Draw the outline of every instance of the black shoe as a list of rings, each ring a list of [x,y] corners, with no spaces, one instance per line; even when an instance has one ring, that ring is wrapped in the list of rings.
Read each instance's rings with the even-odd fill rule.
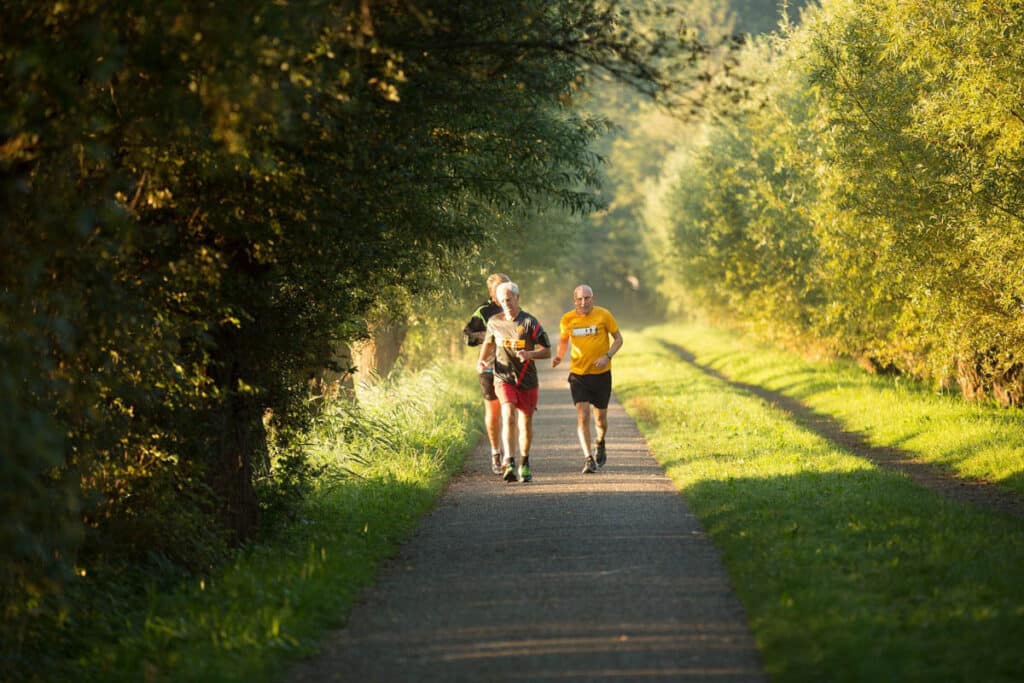
[[[597,443],[596,454],[596,463],[598,467],[603,467],[605,464],[607,459],[605,443],[602,441]]]
[[[504,481],[509,483],[517,481],[517,476],[515,462],[514,460],[509,460],[505,465],[503,476]]]
[[[595,462],[593,458],[587,455],[585,462],[582,473],[586,474],[591,473],[597,473],[597,467]]]
[[[492,460],[491,467],[493,474],[502,475],[504,471],[501,464],[502,458],[501,453],[493,453],[492,456]]]

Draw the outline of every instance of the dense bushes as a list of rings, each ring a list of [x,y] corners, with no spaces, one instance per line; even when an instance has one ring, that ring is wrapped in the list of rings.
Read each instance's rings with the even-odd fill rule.
[[[358,388],[359,402],[327,398],[309,430],[302,435],[304,472],[293,471],[272,481],[257,480],[264,522],[271,524],[284,512],[291,522],[268,528],[259,540],[234,553],[230,560],[196,576],[154,562],[98,572],[74,580],[69,586],[70,606],[64,628],[50,632],[44,646],[29,656],[22,671],[5,665],[0,679],[58,681],[280,681],[288,661],[318,648],[324,629],[335,626],[374,575],[375,569],[417,525],[419,515],[434,503],[437,493],[478,439],[478,384],[465,364],[433,364],[422,372],[398,372],[370,388]]]
[[[664,277],[667,284],[676,272],[688,286],[692,303],[756,323],[762,331],[825,342],[835,350],[866,360],[873,368],[903,371],[944,386],[957,386],[969,397],[992,397],[1006,404],[1020,404],[1024,396],[1024,316],[1024,231],[1020,172],[1024,151],[1024,103],[1016,86],[1022,75],[1020,30],[1024,9],[1002,5],[997,13],[988,4],[830,1],[805,14],[801,26],[750,48],[743,59],[743,72],[763,78],[744,114],[723,117],[708,125],[703,142],[680,154],[678,181],[660,199],[663,231],[678,253]]]

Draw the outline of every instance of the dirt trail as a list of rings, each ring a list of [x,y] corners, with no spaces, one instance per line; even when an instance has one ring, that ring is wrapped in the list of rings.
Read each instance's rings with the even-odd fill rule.
[[[563,370],[542,369],[540,409],[535,417],[532,483],[506,484],[489,471],[487,448],[482,443],[416,534],[384,568],[377,584],[366,592],[350,616],[347,627],[328,636],[322,655],[299,664],[290,674],[289,681],[418,682],[567,681],[765,681],[743,610],[735,597],[713,546],[651,455],[641,435],[616,400],[611,406],[607,464],[598,474],[581,475],[582,457],[575,438],[575,417]]]

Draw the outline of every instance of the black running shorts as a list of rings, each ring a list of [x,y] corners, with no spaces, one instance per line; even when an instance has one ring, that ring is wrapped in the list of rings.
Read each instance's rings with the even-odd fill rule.
[[[568,380],[574,404],[586,402],[599,409],[606,409],[610,399],[612,382],[611,377],[611,371],[602,373],[581,375],[570,373]]]
[[[498,397],[494,388],[494,373],[492,372],[479,373],[479,380],[482,392],[483,398],[488,401],[498,400]]]

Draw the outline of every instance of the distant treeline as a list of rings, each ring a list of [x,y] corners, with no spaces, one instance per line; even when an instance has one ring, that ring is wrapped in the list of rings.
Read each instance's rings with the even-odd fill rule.
[[[660,288],[668,300],[752,323],[765,333],[855,356],[875,370],[905,373],[961,392],[969,398],[991,398],[1018,406],[1024,399],[1024,99],[1024,6],[1014,3],[941,1],[924,3],[893,0],[829,0],[806,12],[798,26],[750,45],[733,74],[751,84],[747,102],[720,107],[718,117],[679,146],[652,215],[653,246],[660,258]]]

